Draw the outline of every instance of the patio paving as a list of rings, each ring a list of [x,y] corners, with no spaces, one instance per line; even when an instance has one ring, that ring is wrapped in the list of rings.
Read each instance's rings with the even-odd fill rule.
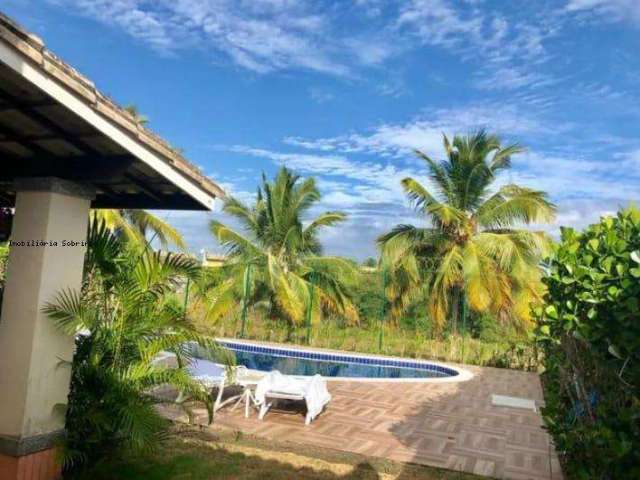
[[[383,383],[330,381],[328,386],[333,399],[324,412],[309,426],[305,426],[302,412],[289,409],[271,410],[263,421],[258,420],[254,410],[247,420],[241,407],[232,412],[229,408],[218,411],[215,423],[262,437],[296,442],[404,462],[421,464],[506,479],[562,479],[561,469],[549,436],[543,428],[541,414],[521,409],[492,406],[491,394],[530,398],[542,403],[541,385],[538,374],[501,369],[463,366],[475,375],[470,381],[453,383]]]

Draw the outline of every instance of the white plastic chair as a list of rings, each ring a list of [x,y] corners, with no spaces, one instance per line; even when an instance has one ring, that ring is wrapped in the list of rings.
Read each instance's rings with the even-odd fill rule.
[[[211,362],[203,363],[196,360],[192,366],[192,370],[198,372],[206,372],[194,375],[194,379],[200,381],[205,388],[213,390],[215,387],[218,390],[214,404],[214,413],[224,406],[234,402],[232,409],[233,410],[244,401],[245,407],[245,417],[249,417],[249,410],[252,403],[257,406],[252,392],[251,387],[256,385],[264,376],[264,373],[250,370],[243,366],[236,366],[232,367],[233,375],[230,379],[224,366]],[[235,395],[223,400],[224,390],[230,386],[239,386],[243,389],[241,394]]]

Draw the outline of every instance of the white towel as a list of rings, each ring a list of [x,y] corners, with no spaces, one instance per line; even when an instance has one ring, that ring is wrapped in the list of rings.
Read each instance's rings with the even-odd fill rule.
[[[307,408],[307,416],[309,420],[313,420],[322,410],[327,403],[332,399],[327,389],[326,380],[319,375],[315,375],[309,379],[303,379],[285,375],[276,370],[268,374],[257,384],[256,388],[255,397],[258,404],[263,404],[269,392],[277,393],[300,397],[305,400]]]
[[[316,373],[308,382],[305,388],[304,396],[307,406],[308,411],[307,416],[308,421],[312,421],[315,417],[321,413],[324,407],[331,400],[331,396],[328,391],[326,380]]]

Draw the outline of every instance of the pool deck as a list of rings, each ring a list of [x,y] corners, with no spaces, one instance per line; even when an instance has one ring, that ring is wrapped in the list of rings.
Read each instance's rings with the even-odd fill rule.
[[[534,373],[464,365],[475,376],[469,381],[453,383],[410,383],[330,381],[328,387],[333,399],[324,412],[309,426],[305,426],[303,413],[294,409],[271,410],[261,422],[254,410],[246,420],[242,408],[232,411],[227,407],[216,413],[215,423],[256,436],[296,442],[404,462],[421,464],[498,478],[523,480],[562,479],[560,465],[549,436],[543,428],[540,414],[529,410],[492,406],[491,394],[524,397],[542,403],[542,392],[539,376]],[[205,418],[201,411],[197,418]]]

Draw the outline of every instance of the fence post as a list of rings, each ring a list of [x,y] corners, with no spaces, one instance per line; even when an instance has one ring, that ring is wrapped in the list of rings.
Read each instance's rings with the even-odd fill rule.
[[[382,313],[379,328],[378,349],[380,353],[382,351],[384,330],[383,331],[385,316],[386,318],[387,302],[386,292],[387,278],[387,270],[385,267],[382,271],[382,292],[383,300]]]
[[[246,321],[248,305],[248,298],[250,294],[250,286],[251,268],[252,266],[250,262],[245,269],[244,279],[243,298],[243,302],[241,323],[241,327],[240,338],[244,338],[245,336]]]
[[[313,304],[315,293],[315,287],[313,281],[313,276],[310,276],[309,282],[310,284],[310,289],[309,296],[310,294],[309,305],[307,311],[307,324],[306,341],[309,346],[311,342],[312,318],[312,314]]]
[[[467,302],[466,293],[463,287],[461,291],[462,311],[462,339],[463,337],[462,344],[462,361],[461,363],[465,364],[465,356],[466,334],[466,330],[467,308]]]

